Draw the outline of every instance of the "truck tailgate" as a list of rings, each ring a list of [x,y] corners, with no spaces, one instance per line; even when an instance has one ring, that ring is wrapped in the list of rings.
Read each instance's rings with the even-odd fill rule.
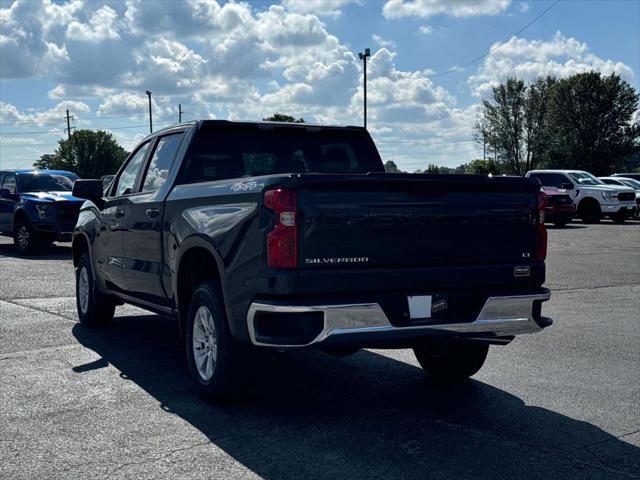
[[[526,264],[534,257],[536,237],[538,183],[527,179],[457,175],[419,175],[369,174],[365,175],[303,175],[299,178],[298,197],[300,238],[299,267],[307,269],[348,268],[404,268],[412,266],[473,265],[490,264]]]

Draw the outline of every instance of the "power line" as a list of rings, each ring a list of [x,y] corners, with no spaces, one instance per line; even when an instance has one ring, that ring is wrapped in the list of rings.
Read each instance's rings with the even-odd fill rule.
[[[510,38],[517,36],[523,32],[536,22],[559,3],[561,0],[556,0],[555,2],[544,10],[537,16],[518,31],[498,45],[490,49],[483,54],[478,56],[462,65],[454,67],[448,70],[425,76],[429,79],[439,77],[462,70],[471,65],[484,58],[505,45]]]

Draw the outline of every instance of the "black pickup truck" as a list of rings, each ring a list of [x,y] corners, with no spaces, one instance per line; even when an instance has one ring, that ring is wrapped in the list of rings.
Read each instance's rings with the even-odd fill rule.
[[[78,315],[83,324],[93,326],[111,321],[115,305],[124,302],[177,318],[184,336],[189,370],[200,393],[212,402],[226,397],[239,379],[238,368],[250,346],[275,349],[318,348],[334,354],[348,354],[364,347],[413,348],[422,367],[438,380],[461,380],[480,370],[491,344],[508,344],[516,335],[541,331],[552,322],[541,314],[541,305],[551,294],[542,286],[545,277],[546,235],[543,216],[545,196],[536,179],[458,175],[386,174],[376,147],[366,130],[356,127],[330,127],[299,124],[199,121],[162,130],[144,139],[130,155],[105,194],[100,180],[78,180],[73,194],[90,199],[82,207],[73,240]]]

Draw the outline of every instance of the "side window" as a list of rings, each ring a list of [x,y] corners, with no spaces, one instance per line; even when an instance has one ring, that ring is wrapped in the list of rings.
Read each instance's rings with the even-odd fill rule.
[[[183,136],[182,132],[161,137],[156,146],[144,179],[142,191],[150,191],[155,190],[164,184],[167,178],[173,161]]]
[[[8,189],[10,194],[16,194],[16,179],[15,175],[11,174],[7,174],[4,179],[2,185],[1,189]]]
[[[119,196],[132,193],[135,186],[135,182],[138,174],[143,164],[143,160],[149,147],[149,141],[141,147],[138,150],[130,160],[118,178],[115,188],[114,196]]]

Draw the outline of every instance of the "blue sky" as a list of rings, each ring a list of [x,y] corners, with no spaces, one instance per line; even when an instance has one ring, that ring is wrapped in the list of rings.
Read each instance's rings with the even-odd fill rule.
[[[260,119],[276,110],[320,123],[362,124],[362,70],[356,52],[370,46],[372,54],[369,64],[369,128],[385,160],[392,160],[409,172],[432,163],[454,167],[480,155],[471,138],[478,105],[495,83],[513,75],[529,81],[545,74],[561,76],[594,69],[607,74],[616,72],[640,91],[640,2],[635,0],[580,1],[459,0],[302,0],[227,2],[213,0],[111,1],[0,0],[0,167],[30,166],[42,153],[52,152],[64,132],[64,112],[70,109],[76,128],[109,129],[126,148],[131,148],[148,132],[146,89],[154,91],[154,125],[161,126],[177,122],[177,104],[182,103],[186,118]],[[491,53],[468,67],[442,76],[433,76],[476,58],[492,49]],[[551,9],[519,35],[512,36],[552,5]]]

